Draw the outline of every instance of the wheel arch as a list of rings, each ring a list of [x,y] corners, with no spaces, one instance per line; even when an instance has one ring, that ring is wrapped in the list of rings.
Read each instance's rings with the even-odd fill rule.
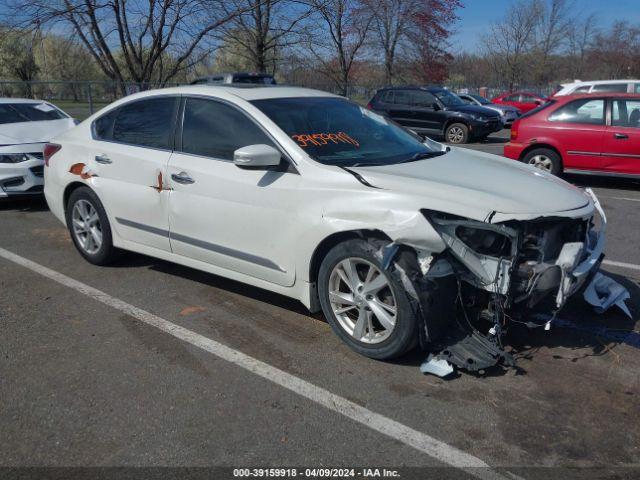
[[[471,132],[470,123],[463,118],[461,117],[451,117],[445,121],[442,131],[442,135],[446,135],[446,131],[449,127],[450,126],[455,123],[459,123],[465,125]]]
[[[558,148],[549,143],[541,142],[542,143],[537,143],[530,145],[523,150],[520,154],[519,161],[522,161],[528,153],[537,149],[548,149],[553,151],[559,156],[561,164],[561,169],[564,165],[564,159],[562,154]]]
[[[359,230],[354,230],[342,231],[333,233],[322,240],[316,247],[311,257],[309,264],[309,278],[311,283],[316,283],[321,263],[331,249],[344,241],[352,239],[366,239],[370,238],[384,240],[391,242],[391,238],[380,230],[357,229]]]
[[[67,207],[68,201],[72,193],[79,188],[86,187],[90,188],[85,182],[74,181],[67,185],[64,190],[63,195],[63,207],[65,212],[67,211]]]

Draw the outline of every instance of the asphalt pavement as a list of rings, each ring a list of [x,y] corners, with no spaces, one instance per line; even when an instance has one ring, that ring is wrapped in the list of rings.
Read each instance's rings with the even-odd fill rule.
[[[425,357],[419,351],[393,362],[373,361],[353,353],[333,335],[321,314],[312,316],[296,301],[225,279],[144,256],[129,253],[110,267],[91,266],[75,251],[65,227],[54,218],[43,201],[13,201],[0,204],[0,466],[71,467],[157,466],[186,467],[416,467],[403,476],[450,478],[512,478],[513,473],[525,478],[566,478],[587,473],[625,476],[640,473],[640,335],[637,323],[640,316],[640,244],[638,240],[640,185],[632,181],[568,178],[581,185],[593,187],[609,217],[606,270],[631,291],[632,320],[615,310],[597,316],[577,298],[562,311],[560,324],[549,331],[514,328],[507,337],[518,359],[519,370],[497,371],[484,376],[460,375],[450,381],[420,374],[418,367]],[[505,134],[470,147],[500,154]]]

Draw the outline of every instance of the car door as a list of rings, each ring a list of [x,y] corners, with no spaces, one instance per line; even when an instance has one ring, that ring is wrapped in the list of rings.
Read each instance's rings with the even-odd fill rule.
[[[640,99],[612,99],[611,104],[611,125],[606,128],[603,145],[603,154],[602,159],[605,170],[617,173],[632,174],[640,174]]]
[[[176,150],[171,157],[168,168],[172,189],[169,208],[170,239],[173,252],[186,257],[284,286],[293,285],[295,278],[294,248],[296,243],[297,201],[300,176],[284,157],[282,167],[274,169],[254,169],[240,168],[233,163],[233,151],[249,145],[266,144],[278,148],[273,140],[251,119],[235,106],[221,100],[199,97],[188,97],[183,100],[183,119]]]
[[[520,109],[524,113],[525,113],[533,109],[538,107],[542,102],[536,97],[532,95],[526,94],[520,94],[516,107]]]
[[[410,92],[410,103],[413,108],[413,119],[412,121],[413,127],[421,131],[437,132],[441,132],[445,122],[446,116],[440,107],[436,110],[434,106],[439,105],[434,95],[427,91],[421,90],[414,90]]]
[[[548,121],[544,126],[550,129],[548,135],[556,140],[561,147],[561,152],[564,168],[571,169],[598,170],[603,168],[602,155],[603,142],[605,131],[605,99],[586,97],[571,101],[554,110],[549,116]]]
[[[399,124],[410,128],[415,127],[419,127],[419,123],[416,117],[415,109],[411,103],[411,98],[412,90],[404,89],[398,89],[393,91],[393,99],[388,112],[389,116]]]
[[[93,139],[85,162],[72,167],[74,174],[94,176],[93,185],[110,218],[111,226],[123,240],[163,250],[170,250],[168,235],[168,199],[169,193],[166,180],[168,162],[171,154],[179,97],[166,95],[138,99],[109,112],[95,121],[93,127]]]

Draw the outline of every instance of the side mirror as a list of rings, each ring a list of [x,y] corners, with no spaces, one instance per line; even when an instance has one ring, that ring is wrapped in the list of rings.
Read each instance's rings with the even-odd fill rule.
[[[281,159],[281,153],[271,146],[263,144],[256,144],[243,147],[234,151],[234,164],[239,167],[260,168],[280,165]]]
[[[539,100],[535,100],[534,103],[539,106],[540,105],[543,103]]]
[[[432,103],[432,107],[434,111],[439,111],[440,109],[440,107],[438,103],[437,102],[433,102],[435,103]]]

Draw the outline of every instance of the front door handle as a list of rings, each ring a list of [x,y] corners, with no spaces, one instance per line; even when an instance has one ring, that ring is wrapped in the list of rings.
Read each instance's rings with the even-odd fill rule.
[[[614,134],[615,139],[628,139],[628,135],[627,134],[619,133],[614,133]]]
[[[178,174],[172,174],[171,176],[172,180],[178,183],[183,184],[191,184],[195,183],[195,180],[189,176],[186,172],[181,172]]]
[[[95,160],[97,163],[104,164],[111,164],[112,162],[112,160],[107,156],[103,154],[99,155],[97,155],[95,156]]]

